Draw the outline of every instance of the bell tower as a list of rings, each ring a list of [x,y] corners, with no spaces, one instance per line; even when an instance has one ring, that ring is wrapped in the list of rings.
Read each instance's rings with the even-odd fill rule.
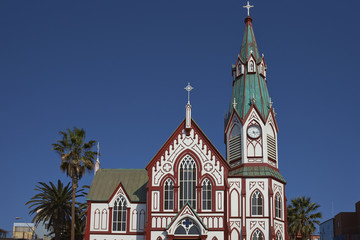
[[[246,164],[266,164],[276,168],[278,167],[277,156],[277,132],[278,132],[273,105],[267,89],[267,67],[264,56],[259,54],[258,46],[256,42],[252,24],[253,20],[250,16],[250,8],[254,6],[248,5],[243,7],[248,9],[248,15],[245,19],[245,30],[240,51],[232,68],[233,88],[229,111],[225,117],[225,131],[226,157],[232,169],[236,169]]]

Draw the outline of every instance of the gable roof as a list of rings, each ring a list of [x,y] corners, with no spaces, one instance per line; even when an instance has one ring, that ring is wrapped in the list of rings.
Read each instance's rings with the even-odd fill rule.
[[[92,183],[88,194],[86,200],[91,201],[108,201],[112,195],[119,185],[121,183],[125,191],[132,202],[146,202],[146,189],[148,181],[148,172],[144,169],[99,169],[96,173]]]
[[[176,223],[180,222],[178,221],[180,220],[187,217],[191,218],[196,221],[197,224],[199,225],[201,233],[204,234],[206,233],[208,229],[196,212],[190,205],[187,201],[186,203],[180,210],[176,215],[177,216],[173,217],[171,221],[166,228],[166,229],[168,232],[169,233],[174,233],[176,227]]]
[[[185,129],[185,123],[186,119],[184,119],[170,136],[167,140],[158,151],[149,163],[147,164],[146,168],[148,171],[150,167],[154,165],[154,164],[161,155],[165,153],[163,152],[170,147],[169,146],[173,144],[174,140],[177,140],[177,136]],[[212,153],[216,156],[218,157],[219,161],[220,161],[228,168],[226,169],[230,169],[230,165],[229,164],[218,150],[212,143],[199,126],[194,120],[195,119],[191,118],[191,127],[195,132],[199,134],[199,136],[204,142],[208,147],[208,148],[213,150]]]

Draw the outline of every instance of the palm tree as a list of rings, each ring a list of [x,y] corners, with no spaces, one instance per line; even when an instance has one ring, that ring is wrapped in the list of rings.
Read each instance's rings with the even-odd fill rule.
[[[80,202],[82,203],[77,203],[76,207],[75,220],[75,240],[83,240],[86,224],[87,207],[87,203],[85,202]],[[84,185],[78,192],[80,193],[79,197],[86,197],[90,186]],[[69,239],[71,236],[71,228],[69,233],[68,229],[69,231],[68,227],[67,229],[64,235],[65,235],[66,239]]]
[[[321,213],[316,210],[321,206],[316,203],[311,201],[310,197],[301,196],[303,197],[298,197],[291,200],[291,204],[287,207],[288,218],[287,216],[288,222],[288,231],[290,238],[295,240],[298,235],[301,235],[302,239],[306,239],[310,237],[314,233],[316,229],[316,225],[319,225],[320,223],[319,219],[323,217]]]
[[[57,140],[57,143],[51,145],[53,146],[52,150],[54,150],[60,155],[61,159],[61,163],[60,167],[62,171],[66,172],[67,176],[70,176],[72,180],[72,199],[71,222],[71,240],[75,240],[75,196],[79,178],[80,180],[87,170],[92,170],[94,166],[94,161],[97,153],[91,150],[95,144],[95,140],[90,140],[89,142],[85,142],[85,130],[74,127],[74,128],[71,132],[70,128],[65,131],[60,131],[60,135],[62,136],[62,140]]]
[[[59,179],[56,187],[52,182],[49,182],[49,185],[43,182],[39,182],[35,189],[38,193],[34,196],[25,205],[29,205],[29,209],[31,209],[29,213],[31,215],[35,214],[33,221],[36,225],[46,222],[47,224],[47,230],[51,230],[55,235],[55,240],[62,239],[66,229],[67,225],[70,220],[71,212],[71,206],[72,190],[69,182],[65,187],[63,184]]]

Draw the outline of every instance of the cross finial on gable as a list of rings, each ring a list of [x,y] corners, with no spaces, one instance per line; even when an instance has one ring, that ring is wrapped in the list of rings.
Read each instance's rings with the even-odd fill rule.
[[[191,113],[190,96],[190,91],[194,89],[190,84],[189,82],[188,85],[184,88],[188,93],[188,102],[186,106],[186,121],[185,125],[186,135],[188,136],[190,134],[191,126]]]
[[[184,88],[188,93],[188,104],[190,104],[190,91],[194,89],[190,84],[189,82],[188,85]]]
[[[247,5],[242,7],[247,9],[247,13],[249,17],[250,15],[250,8],[253,8],[254,6],[249,4],[249,1],[247,1]]]

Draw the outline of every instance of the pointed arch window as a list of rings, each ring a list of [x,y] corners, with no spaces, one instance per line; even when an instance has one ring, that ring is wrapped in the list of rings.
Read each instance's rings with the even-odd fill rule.
[[[264,240],[264,237],[262,232],[258,229],[256,229],[253,233],[252,238],[250,239],[255,240]]]
[[[249,63],[249,72],[253,73],[254,71],[255,73],[255,64],[253,60],[252,59]]]
[[[113,231],[126,231],[127,211],[127,203],[124,197],[123,196],[119,196],[114,203],[113,210]]]
[[[276,194],[275,200],[275,204],[276,218],[281,218],[282,212],[282,207],[280,194]]]
[[[205,210],[211,210],[212,202],[212,189],[211,182],[210,180],[206,178],[203,182],[202,185],[202,209]]]
[[[238,75],[239,76],[243,74],[244,72],[244,67],[241,63],[240,61],[239,61],[237,69]]]
[[[280,232],[278,231],[276,235],[276,240],[282,240],[282,237]]]
[[[172,180],[171,179],[167,179],[165,182],[164,189],[164,209],[167,210],[173,210],[174,208],[174,185]]]
[[[259,192],[261,191],[256,190],[253,194],[251,199],[252,211],[252,215],[263,215],[263,198],[261,193]]]
[[[196,164],[194,160],[190,155],[186,155],[180,164],[180,208],[181,208],[188,202],[192,208],[196,209]]]

